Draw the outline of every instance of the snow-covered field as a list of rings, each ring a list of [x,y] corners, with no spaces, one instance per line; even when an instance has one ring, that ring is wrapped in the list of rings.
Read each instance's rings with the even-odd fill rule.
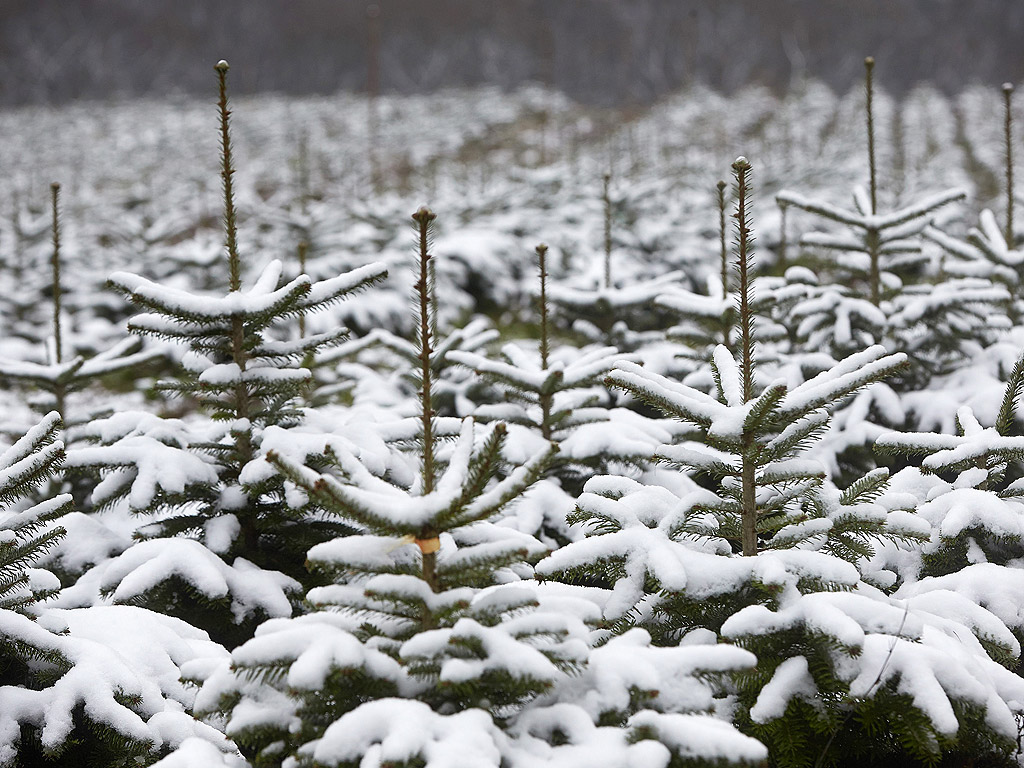
[[[511,94],[480,90],[401,98],[238,99],[232,106],[240,291],[226,249],[215,102],[95,104],[0,111],[0,447],[0,591],[0,652],[12,660],[0,688],[0,764],[74,764],[79,740],[97,764],[182,766],[503,766],[894,765],[1023,765],[1024,498],[1024,362],[1024,254],[1007,225],[1003,92],[978,86],[951,98],[923,87],[899,101],[874,93],[877,200],[870,200],[864,91],[840,95],[809,81],[782,100],[763,90],[685,92],[645,110],[611,112],[585,108],[538,88]],[[743,200],[753,236],[749,291],[737,261],[736,157],[749,159],[752,196]],[[51,182],[60,183],[60,340],[54,339]],[[742,296],[751,303],[754,362],[744,363]],[[416,256],[429,228],[430,266]],[[543,315],[537,245],[546,269]]]

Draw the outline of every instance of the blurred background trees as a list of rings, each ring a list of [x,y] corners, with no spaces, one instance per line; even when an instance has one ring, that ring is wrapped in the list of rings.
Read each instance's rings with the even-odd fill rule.
[[[664,0],[500,0],[380,0],[380,85],[384,92],[415,93],[446,87],[490,84],[510,89],[530,80],[550,85],[587,104],[625,106],[644,104],[681,87],[699,82],[726,91],[756,82],[782,91],[807,74],[843,91],[858,84],[865,50],[886,62],[886,86],[897,95],[926,80],[945,90],[958,90],[973,82],[1017,81],[1024,75],[1024,5],[1016,0],[973,0],[968,11],[961,0]],[[367,89],[370,39],[366,2],[326,0],[70,0],[5,0],[0,5],[0,104],[59,103],[72,99],[206,93],[209,61],[225,57],[238,67],[237,92],[325,93]]]

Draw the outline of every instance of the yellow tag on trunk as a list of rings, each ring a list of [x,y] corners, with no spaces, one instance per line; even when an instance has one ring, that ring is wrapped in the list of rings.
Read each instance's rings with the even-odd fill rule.
[[[430,554],[439,551],[440,547],[440,541],[438,537],[432,537],[434,538],[422,539],[415,539],[415,542],[423,554]]]

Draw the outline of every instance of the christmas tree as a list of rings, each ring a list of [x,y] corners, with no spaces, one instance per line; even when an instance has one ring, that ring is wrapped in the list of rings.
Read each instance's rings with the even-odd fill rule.
[[[233,654],[233,665],[206,678],[199,706],[230,713],[229,732],[256,766],[276,765],[288,754],[300,765],[355,766],[368,759],[407,765],[456,754],[481,767],[521,761],[556,766],[582,759],[604,766],[650,754],[685,766],[758,761],[764,749],[719,722],[681,713],[710,706],[711,689],[689,677],[699,670],[712,674],[747,667],[753,659],[734,649],[691,656],[653,648],[639,635],[607,648],[608,672],[627,651],[645,659],[637,673],[620,678],[602,675],[600,662],[586,672],[590,648],[586,602],[544,595],[522,579],[545,549],[535,538],[494,522],[540,476],[554,452],[553,446],[493,483],[506,431],[500,423],[482,432],[467,418],[457,441],[443,452],[433,432],[430,302],[427,293],[431,212],[421,208],[415,215],[419,248],[418,306],[421,385],[420,473],[408,489],[371,475],[353,455],[337,454],[331,472],[318,472],[279,456],[269,456],[304,491],[360,528],[360,533],[313,547],[309,563],[336,581],[307,594],[319,612],[292,620],[270,622]],[[690,697],[668,680],[670,713],[646,708],[658,672],[674,662],[689,686]],[[701,726],[715,729],[710,740],[696,736]],[[574,704],[589,695],[590,707]]]
[[[228,644],[246,638],[263,617],[289,614],[302,589],[296,579],[305,577],[304,558],[309,547],[351,529],[308,504],[296,508],[287,502],[283,478],[257,459],[264,433],[274,427],[285,429],[301,422],[298,398],[310,380],[310,371],[299,363],[309,355],[346,337],[344,327],[291,340],[274,329],[299,314],[317,311],[384,278],[386,270],[377,263],[314,284],[306,275],[284,282],[281,261],[271,261],[251,284],[244,286],[237,237],[225,61],[216,66],[219,80],[222,165],[229,289],[224,295],[202,295],[162,285],[131,273],[112,274],[110,284],[146,312],[130,319],[129,330],[187,345],[181,378],[159,384],[162,389],[193,401],[209,419],[194,425],[140,413],[123,413],[91,423],[88,433],[101,444],[80,449],[69,458],[73,466],[107,473],[92,497],[99,508],[125,498],[132,510],[151,519],[139,532],[146,540],[106,564],[94,577],[100,591],[118,601],[146,604],[195,622]]]

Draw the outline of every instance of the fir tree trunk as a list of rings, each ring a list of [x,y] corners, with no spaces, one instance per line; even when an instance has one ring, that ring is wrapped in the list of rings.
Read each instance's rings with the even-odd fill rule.
[[[52,228],[52,255],[51,259],[52,277],[52,304],[53,316],[52,323],[54,339],[54,363],[59,364],[63,362],[63,348],[61,320],[62,306],[62,297],[60,263],[60,235],[59,200],[60,184],[55,182],[51,184]],[[54,384],[55,409],[61,418],[62,422],[66,424],[66,404],[67,386],[59,381]]]
[[[1015,246],[1014,225],[1014,191],[1013,168],[1013,137],[1012,114],[1012,94],[1014,89],[1012,83],[1005,83],[1003,87],[1005,110],[1004,128],[1005,138],[1005,155],[1006,167],[1005,171],[1007,207],[1005,236],[1007,247],[1012,250]]]
[[[544,243],[535,247],[538,255],[540,284],[540,314],[541,336],[540,343],[541,369],[547,372],[549,364],[549,344],[548,309],[546,291],[547,274],[546,265],[546,255],[548,248]],[[541,392],[538,399],[541,410],[541,433],[545,440],[550,441],[552,437],[551,417],[553,406],[553,393]]]
[[[418,357],[420,361],[421,389],[420,393],[421,405],[422,442],[423,459],[422,472],[423,494],[429,494],[433,489],[435,470],[433,426],[431,357],[432,351],[432,330],[430,306],[429,275],[429,243],[431,226],[436,216],[429,209],[422,207],[413,215],[417,228],[420,273],[418,281],[415,287],[419,301],[420,339],[420,349]]]
[[[429,245],[433,222],[437,216],[427,208],[422,206],[413,216],[416,226],[418,246],[419,277],[415,287],[419,304],[420,368],[421,382],[422,466],[422,492],[425,496],[433,491],[436,470],[434,452],[431,361],[433,329],[431,307],[431,274]],[[433,593],[440,591],[436,567],[437,552],[439,548],[438,531],[426,526],[418,534],[417,543],[421,551],[421,576]],[[423,606],[421,623],[424,630],[431,629],[437,625],[429,606]]]
[[[875,145],[873,111],[873,73],[874,61],[873,57],[867,57],[864,62],[866,73],[865,81],[866,93],[866,114],[869,168],[871,214],[877,214],[877,187],[875,153]]]
[[[218,108],[220,116],[222,175],[223,194],[225,205],[224,217],[226,234],[226,246],[229,263],[229,289],[236,292],[241,286],[241,276],[240,259],[237,247],[237,230],[233,196],[233,177],[234,173],[230,135],[230,113],[228,102],[226,78],[229,67],[228,63],[222,60],[214,67],[218,74],[219,96]]]
[[[239,368],[239,379],[234,388],[234,408],[236,420],[245,424],[244,428],[236,430],[234,434],[236,455],[235,460],[239,469],[249,463],[253,458],[253,448],[251,436],[249,398],[245,385],[241,380],[241,373],[246,370],[247,356],[244,347],[244,333],[243,318],[239,315],[231,317],[232,327],[231,341],[233,361]],[[258,562],[259,536],[253,499],[247,497],[244,509],[240,510],[238,515],[243,552],[244,557]]]
[[[610,174],[604,174],[603,181],[604,227],[604,288],[611,288],[611,257],[612,243],[611,236],[612,210],[609,190],[611,177]]]
[[[719,215],[720,264],[722,293],[723,297],[727,296],[729,292],[728,266],[728,251],[726,241],[726,203],[725,196],[726,182],[720,180],[717,184],[717,199]],[[724,343],[729,343],[727,338]]]
[[[222,189],[224,201],[225,245],[228,257],[229,275],[229,290],[233,292],[241,290],[241,268],[238,250],[236,215],[233,196],[233,169],[230,133],[230,114],[226,78],[230,66],[223,59],[214,66],[218,76],[220,129],[221,133]],[[235,462],[239,470],[253,459],[253,451],[250,420],[249,396],[245,385],[241,379],[247,365],[247,354],[245,348],[244,318],[240,314],[231,316],[231,350],[232,362],[238,367],[239,377],[233,389],[233,407],[236,423],[232,430],[235,443]],[[259,536],[252,499],[247,498],[244,508],[237,510],[242,548],[241,554],[248,559],[258,562]]]
[[[422,577],[432,592],[437,593],[441,591],[437,574],[437,552],[439,548],[438,531],[426,529],[420,533],[419,545],[421,550],[422,565],[421,569]],[[433,614],[428,606],[424,606],[422,613],[421,625],[423,630],[436,629],[437,623]]]
[[[758,553],[756,488],[755,467],[751,451],[753,447],[753,436],[744,436],[744,452],[742,456],[741,484],[742,492],[742,555],[747,556],[754,556]]]
[[[876,230],[872,229],[867,231],[866,238],[870,262],[869,273],[869,288],[870,300],[873,305],[879,306],[881,297],[880,282],[880,233]]]
[[[870,213],[874,216],[877,212],[877,188],[873,110],[873,74],[874,60],[872,56],[865,59],[866,115],[870,187]],[[867,230],[867,241],[870,264],[869,284],[870,300],[876,307],[880,304],[880,271],[879,267],[880,249],[880,233],[876,230]]]

